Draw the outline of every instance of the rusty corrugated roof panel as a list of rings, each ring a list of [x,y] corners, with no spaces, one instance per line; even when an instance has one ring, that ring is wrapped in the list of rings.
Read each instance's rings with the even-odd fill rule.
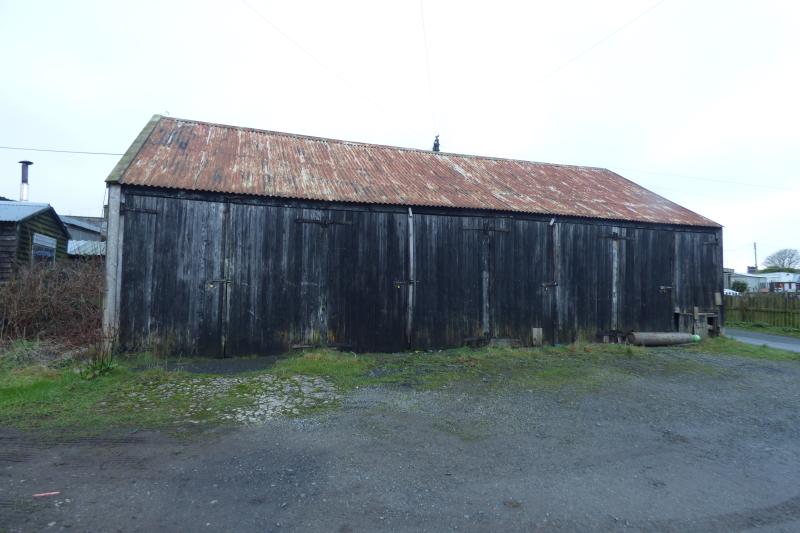
[[[485,209],[608,219],[718,227],[716,223],[676,204],[606,169],[541,163],[410,149],[311,137],[155,116],[114,170],[108,180],[124,184],[288,198],[344,202]]]

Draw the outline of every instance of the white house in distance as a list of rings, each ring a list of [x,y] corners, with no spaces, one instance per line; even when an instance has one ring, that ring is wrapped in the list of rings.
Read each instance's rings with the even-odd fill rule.
[[[744,282],[748,287],[748,292],[798,292],[798,287],[800,284],[800,274],[785,272],[772,272],[770,273],[753,274],[735,273],[731,274],[730,281],[732,283],[739,281]]]
[[[767,285],[770,292],[798,292],[798,284],[800,284],[800,274],[796,273],[782,272],[774,272],[772,273],[761,274],[767,279]]]

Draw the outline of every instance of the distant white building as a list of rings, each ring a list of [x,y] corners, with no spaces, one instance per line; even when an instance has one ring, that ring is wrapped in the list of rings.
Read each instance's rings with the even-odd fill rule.
[[[775,272],[771,273],[759,274],[764,277],[767,281],[769,292],[798,292],[798,284],[800,284],[800,274],[785,272]]]
[[[768,282],[764,276],[759,274],[755,274],[733,273],[730,278],[732,284],[736,282],[743,282],[748,286],[747,292],[767,292],[769,289]]]
[[[785,272],[774,272],[770,273],[753,274],[735,273],[731,274],[730,279],[731,284],[738,281],[744,282],[748,287],[748,292],[798,292],[800,284],[800,274]]]

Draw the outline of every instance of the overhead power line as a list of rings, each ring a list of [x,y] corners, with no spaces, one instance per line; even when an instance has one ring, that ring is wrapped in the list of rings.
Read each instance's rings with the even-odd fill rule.
[[[424,0],[420,0],[420,12],[422,27],[423,39],[428,86],[430,101],[431,115],[432,123],[434,130],[438,130],[435,115],[435,104],[432,80],[427,34],[424,11]],[[438,131],[434,132],[438,134]]]
[[[387,114],[387,110],[377,102],[365,91],[359,89],[340,73],[336,70],[329,66],[309,50],[261,13],[261,12],[246,0],[239,0],[260,19],[269,26],[283,38],[325,70],[338,79],[349,89],[354,92],[362,94],[364,98],[374,105],[378,109],[385,114]]]
[[[602,165],[596,164],[594,166],[609,168],[615,168],[622,171],[630,172],[634,172],[664,176],[715,182],[742,186],[780,190],[793,190],[788,187],[751,183],[744,181],[729,180],[720,178],[691,175],[648,170],[627,168],[611,164],[606,164]],[[28,147],[0,146],[0,149],[71,154],[84,155],[121,156],[125,153],[119,153],[92,151],[85,151]],[[671,188],[673,191],[678,189]]]
[[[583,50],[560,65],[538,81],[541,83],[554,76],[561,71],[602,44],[633,24],[665,2],[667,0],[660,0],[647,9],[614,30],[587,48]]]
[[[42,148],[24,147],[0,146],[0,149],[11,150],[31,151],[42,152],[65,153],[71,154],[94,155],[119,156],[125,155],[121,153],[99,152],[89,151],[63,150]]]

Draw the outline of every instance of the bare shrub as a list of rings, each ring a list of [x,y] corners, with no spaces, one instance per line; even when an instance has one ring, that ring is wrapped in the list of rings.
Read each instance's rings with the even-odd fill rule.
[[[102,322],[102,303],[104,288],[104,266],[102,262],[91,260],[87,261],[59,261],[54,265],[23,265],[16,269],[15,274],[8,282],[0,285],[0,343],[23,340],[37,340],[55,343],[67,349],[77,349],[103,353]]]

